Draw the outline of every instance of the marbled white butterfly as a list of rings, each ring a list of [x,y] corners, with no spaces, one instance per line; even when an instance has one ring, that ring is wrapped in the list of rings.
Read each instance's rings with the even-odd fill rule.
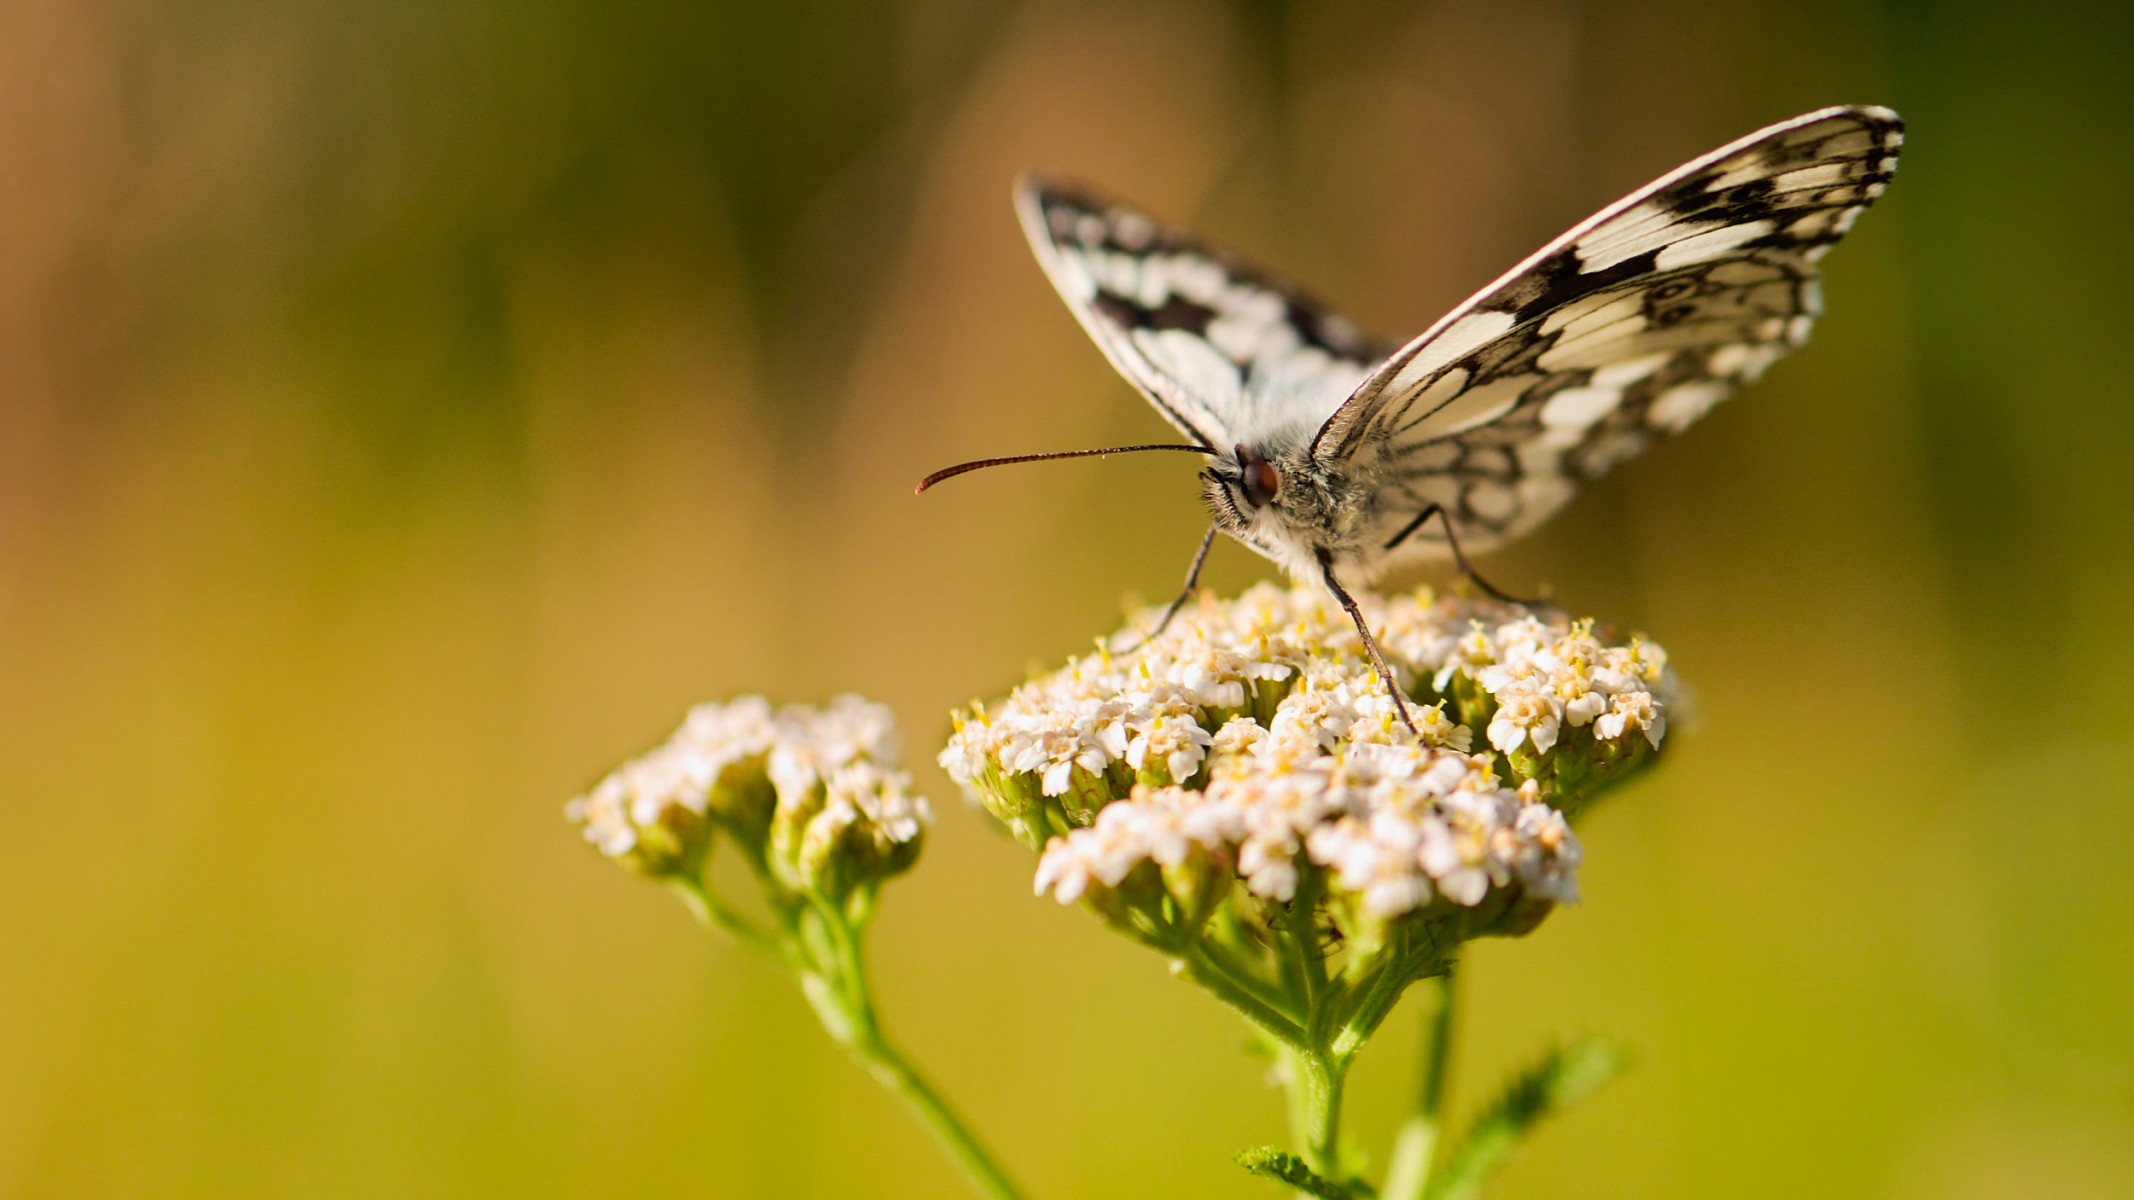
[[[1464,556],[1521,535],[1564,503],[1580,481],[1595,478],[1663,433],[1676,433],[1804,341],[1821,304],[1817,262],[1890,181],[1903,123],[1885,107],[1822,109],[1766,128],[1687,163],[1574,226],[1401,347],[1386,346],[1270,275],[1129,209],[1063,182],[1033,176],[1018,183],[1015,200],[1028,237],[1053,284],[1106,356],[1192,444],[1124,447],[983,460],[938,471],[918,486],[999,463],[1163,449],[1204,453],[1203,496],[1214,518],[1165,622],[1192,592],[1215,533],[1228,533],[1300,578],[1323,582],[1348,610],[1396,700],[1401,696],[1344,581],[1365,584],[1420,561],[1449,557],[1488,591]]]

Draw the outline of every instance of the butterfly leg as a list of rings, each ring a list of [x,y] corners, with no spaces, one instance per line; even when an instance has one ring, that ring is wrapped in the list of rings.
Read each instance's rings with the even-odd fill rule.
[[[1118,653],[1130,653],[1139,649],[1163,633],[1182,607],[1198,591],[1198,580],[1217,533],[1217,526],[1211,525],[1204,535],[1190,566],[1183,588],[1166,609],[1156,626],[1131,646],[1113,652]]]
[[[1531,607],[1543,602],[1515,597],[1494,586],[1473,568],[1461,549],[1449,514],[1441,504],[1433,502],[1423,509],[1385,544],[1384,549],[1390,551],[1417,532],[1434,517],[1439,520],[1444,530],[1448,546],[1460,571],[1487,594],[1502,602]]]
[[[1406,698],[1369,628],[1361,609],[1351,594],[1337,581],[1329,554],[1321,550],[1317,556],[1325,584],[1357,628],[1368,655],[1394,704],[1398,716],[1411,733],[1421,736],[1409,713]]]

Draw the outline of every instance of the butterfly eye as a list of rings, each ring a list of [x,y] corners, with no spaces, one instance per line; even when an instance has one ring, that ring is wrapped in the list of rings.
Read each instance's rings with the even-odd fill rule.
[[[1247,500],[1256,507],[1268,504],[1277,496],[1281,483],[1281,474],[1273,464],[1239,447],[1239,456],[1242,466],[1241,476],[1242,488]]]

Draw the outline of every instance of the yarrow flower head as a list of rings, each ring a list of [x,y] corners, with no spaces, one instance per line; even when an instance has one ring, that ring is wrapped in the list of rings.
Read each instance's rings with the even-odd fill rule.
[[[767,872],[786,887],[840,900],[855,887],[897,875],[915,862],[932,815],[924,798],[911,793],[908,775],[896,767],[896,732],[888,709],[855,696],[841,696],[822,709],[795,705],[776,710],[760,696],[695,707],[667,742],[619,767],[564,810],[603,855],[652,878],[694,877],[717,839],[729,840],[758,872]]]
[[[896,731],[888,708],[847,694],[820,708],[793,705],[774,710],[761,696],[701,705],[660,746],[622,765],[565,807],[565,815],[604,856],[671,889],[705,929],[729,936],[791,974],[826,1034],[866,1066],[874,1078],[907,1100],[990,1195],[1014,1200],[1018,1194],[1004,1169],[885,1032],[867,965],[866,937],[880,909],[880,886],[915,865],[931,820],[930,808],[896,764]],[[713,850],[741,861],[761,903],[730,904],[739,873],[707,870]]]
[[[1402,724],[1346,614],[1321,590],[1260,586],[1227,603],[1206,599],[1132,652],[1088,654],[1015,690],[1002,704],[963,711],[939,762],[989,812],[1040,855],[1034,887],[1064,903],[1085,902],[1122,930],[1174,953],[1200,939],[1292,923],[1368,959],[1393,946],[1412,975],[1439,969],[1461,939],[1529,931],[1558,903],[1574,900],[1581,849],[1569,823],[1599,790],[1650,759],[1662,745],[1674,684],[1661,650],[1647,641],[1608,642],[1591,624],[1520,606],[1422,591],[1363,603],[1413,706],[1417,735]]]

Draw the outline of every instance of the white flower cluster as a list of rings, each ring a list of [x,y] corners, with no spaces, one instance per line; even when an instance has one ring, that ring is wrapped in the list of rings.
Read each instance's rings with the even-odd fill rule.
[[[1434,676],[1434,686],[1443,691],[1456,674],[1466,673],[1494,703],[1495,711],[1486,729],[1490,744],[1508,755],[1528,743],[1536,753],[1548,753],[1565,728],[1592,725],[1596,739],[1615,742],[1635,732],[1657,750],[1666,732],[1665,707],[1674,685],[1662,649],[1639,639],[1622,646],[1606,646],[1593,635],[1590,621],[1566,629],[1549,625],[1530,614],[1486,629],[1479,623],[1458,640]]]
[[[848,694],[819,709],[794,704],[777,710],[759,695],[697,706],[667,742],[616,769],[586,793],[566,804],[565,817],[583,827],[584,837],[609,857],[643,866],[646,854],[671,858],[670,845],[717,815],[719,790],[746,786],[736,775],[758,773],[769,780],[778,813],[804,814],[810,838],[830,839],[862,824],[889,843],[914,843],[932,819],[926,800],[910,792],[908,775],[895,767],[896,734],[889,709]]]
[[[1420,741],[1401,724],[1347,617],[1322,590],[1262,586],[1230,602],[1207,601],[1180,614],[1169,631],[1127,654],[1097,652],[1020,687],[997,709],[966,712],[939,761],[961,785],[1042,851],[1035,889],[1071,903],[1097,884],[1116,889],[1145,862],[1172,874],[1191,865],[1231,875],[1257,897],[1284,902],[1296,894],[1304,861],[1324,869],[1329,886],[1378,920],[1397,917],[1442,899],[1465,909],[1514,884],[1536,901],[1574,899],[1578,842],[1531,775],[1518,787],[1501,780],[1494,755],[1471,752],[1477,730],[1506,755],[1526,745],[1536,757],[1560,750],[1564,728],[1591,728],[1585,753],[1621,756],[1631,736],[1659,746],[1670,679],[1656,646],[1604,646],[1589,627],[1492,602],[1417,593],[1363,602],[1390,662],[1409,688],[1437,695],[1437,704],[1411,707]]]
[[[1258,744],[1222,769],[1205,789],[1137,785],[1129,797],[1102,808],[1093,826],[1054,837],[1043,850],[1034,889],[1071,904],[1095,882],[1115,888],[1142,862],[1175,869],[1197,850],[1234,871],[1249,891],[1265,899],[1288,902],[1297,892],[1299,854],[1331,872],[1332,886],[1355,895],[1368,915],[1386,920],[1423,907],[1436,895],[1471,909],[1494,888],[1519,883],[1527,896],[1550,901],[1574,901],[1579,846],[1560,813],[1539,801],[1496,786],[1485,761],[1454,752],[1364,743],[1351,748],[1378,753],[1322,754],[1314,746],[1283,742],[1242,716],[1224,728]]]

